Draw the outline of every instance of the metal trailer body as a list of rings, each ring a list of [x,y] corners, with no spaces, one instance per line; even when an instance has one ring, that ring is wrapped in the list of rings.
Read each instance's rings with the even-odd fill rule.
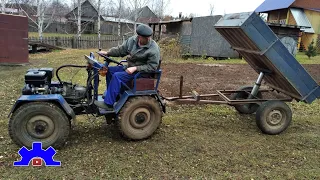
[[[264,133],[272,135],[279,134],[287,129],[292,120],[292,112],[290,108],[286,103],[295,100],[304,102],[309,104],[320,97],[320,88],[316,81],[311,76],[293,56],[277,36],[273,32],[267,24],[255,13],[238,13],[225,15],[214,27],[231,45],[233,49],[237,51],[259,75],[253,86],[246,86],[242,87],[237,90],[217,90],[215,94],[205,94],[201,95],[194,91],[192,96],[182,96],[183,77],[180,78],[180,97],[172,97],[164,98],[168,101],[173,101],[183,103],[214,104],[223,104],[233,106],[239,113],[246,114],[251,114],[256,113],[256,123],[260,130]],[[267,99],[263,97],[262,93],[275,91],[288,97],[279,97]],[[263,79],[269,87],[268,89],[260,89]],[[213,100],[207,98],[220,98]]]
[[[265,72],[263,79],[272,88],[294,98],[298,101],[302,101],[309,104],[320,97],[320,89],[317,83],[305,69],[286,48],[277,36],[272,31],[266,23],[255,13],[245,12],[247,13],[226,14],[215,26],[216,30],[231,44],[233,49],[237,50],[257,73]]]

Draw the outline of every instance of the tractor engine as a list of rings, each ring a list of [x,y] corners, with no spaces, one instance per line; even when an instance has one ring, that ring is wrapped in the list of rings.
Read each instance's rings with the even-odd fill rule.
[[[54,72],[53,68],[42,68],[38,69],[30,69],[26,72],[25,77],[25,85],[23,89],[22,90],[22,94],[25,95],[36,95],[57,94],[61,94],[67,101],[72,103],[76,103],[80,102],[80,100],[86,96],[86,92],[87,92],[85,87],[77,85],[73,85],[72,83],[64,82],[62,84],[58,82],[51,82],[51,81],[54,76]]]
[[[54,76],[53,72],[53,68],[42,68],[38,69],[30,69],[26,72],[25,77],[25,85],[23,89],[22,90],[22,94],[25,95],[44,94],[61,94],[63,89],[59,87],[51,87],[51,80]]]

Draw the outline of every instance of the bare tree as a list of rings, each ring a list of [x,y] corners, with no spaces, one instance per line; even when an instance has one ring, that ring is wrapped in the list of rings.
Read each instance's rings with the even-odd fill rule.
[[[81,37],[81,21],[82,11],[81,4],[81,0],[77,0],[77,5],[78,9],[77,14],[77,35],[79,41]]]
[[[98,10],[97,8],[98,14],[98,49],[101,50],[101,42],[100,44],[101,36],[101,0],[98,0]]]
[[[20,3],[25,1],[18,2],[20,1],[18,0],[16,0],[17,5],[18,3],[19,8],[23,13],[23,14],[27,16],[29,20],[35,24],[39,35],[40,41],[42,41],[43,37],[43,32],[49,27],[53,20],[53,17],[55,13],[55,7],[53,10],[50,16],[50,17],[45,14],[52,3],[52,0],[42,0],[30,1],[29,4],[24,4]],[[45,24],[46,22],[46,26]]]
[[[98,24],[97,22],[98,28],[98,37],[100,33],[100,39],[101,35],[101,17],[106,9],[101,5],[106,1],[102,0],[98,0],[95,2],[91,0],[91,1],[88,2],[92,4],[90,5],[86,4],[83,3],[87,1],[76,0],[73,0],[73,5],[72,3],[73,10],[65,16],[69,19],[71,16],[71,22],[76,22],[77,29],[77,33],[76,36],[79,41],[80,39],[82,34],[86,29],[89,24],[92,24],[92,20],[94,20],[98,19]],[[96,10],[97,14],[91,14],[91,5],[92,5],[95,10]],[[86,19],[81,18],[85,15]]]
[[[152,11],[161,19],[163,19],[167,12],[170,4],[170,0],[153,0],[151,7]]]
[[[134,32],[136,32],[137,22],[139,18],[140,15],[138,10],[144,6],[147,6],[145,5],[149,4],[150,0],[127,0],[129,7],[130,11],[131,9],[131,14],[133,18],[134,24]]]
[[[5,14],[6,12],[6,5],[11,1],[9,0],[0,0],[0,9],[1,13]]]
[[[121,13],[123,6],[123,0],[118,0],[119,4],[118,17],[119,15],[118,20],[118,36],[121,36],[121,19],[122,15],[121,17],[122,13],[122,11]]]
[[[213,3],[212,5],[210,2],[209,8],[210,16],[213,16],[214,11],[215,7]]]
[[[128,8],[126,6],[125,0],[115,0],[108,3],[110,4],[109,9],[108,15],[115,17],[118,23],[118,29],[117,27],[118,36],[121,36],[121,29],[122,19],[124,18],[128,18],[130,15],[130,13],[128,13]]]

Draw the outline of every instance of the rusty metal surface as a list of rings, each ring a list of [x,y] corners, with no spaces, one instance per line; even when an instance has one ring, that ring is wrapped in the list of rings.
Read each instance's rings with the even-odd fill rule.
[[[28,46],[28,21],[27,17],[22,16],[12,15],[0,14],[0,64],[23,64],[28,63],[28,53],[29,55]]]

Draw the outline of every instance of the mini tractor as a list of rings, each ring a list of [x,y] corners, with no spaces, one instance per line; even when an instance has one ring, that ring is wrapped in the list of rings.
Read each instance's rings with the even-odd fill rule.
[[[58,68],[54,74],[53,68],[49,68],[29,69],[25,75],[25,84],[22,90],[22,94],[13,107],[9,115],[9,134],[12,140],[19,146],[32,147],[32,142],[41,142],[44,148],[51,146],[57,148],[62,147],[67,140],[71,129],[71,122],[76,119],[76,115],[93,114],[96,116],[104,116],[108,124],[112,123],[116,123],[123,137],[133,140],[141,140],[150,137],[157,129],[161,123],[163,113],[165,113],[165,104],[163,98],[159,95],[158,86],[160,81],[161,73],[160,64],[156,71],[147,73],[141,72],[136,73],[133,80],[126,84],[122,84],[122,89],[117,101],[114,105],[114,111],[107,111],[96,106],[93,101],[103,101],[104,95],[98,93],[99,82],[100,82],[99,76],[105,76],[108,68],[109,64],[114,63],[118,66],[122,66],[127,60],[117,61],[97,52],[97,54],[104,58],[104,64],[95,59],[94,53],[92,51],[89,56],[85,54],[86,66],[74,65],[64,65]],[[86,86],[82,86],[68,82],[62,81],[59,76],[59,71],[64,68],[85,68],[87,72]],[[57,82],[51,81],[54,76],[56,73]]]

